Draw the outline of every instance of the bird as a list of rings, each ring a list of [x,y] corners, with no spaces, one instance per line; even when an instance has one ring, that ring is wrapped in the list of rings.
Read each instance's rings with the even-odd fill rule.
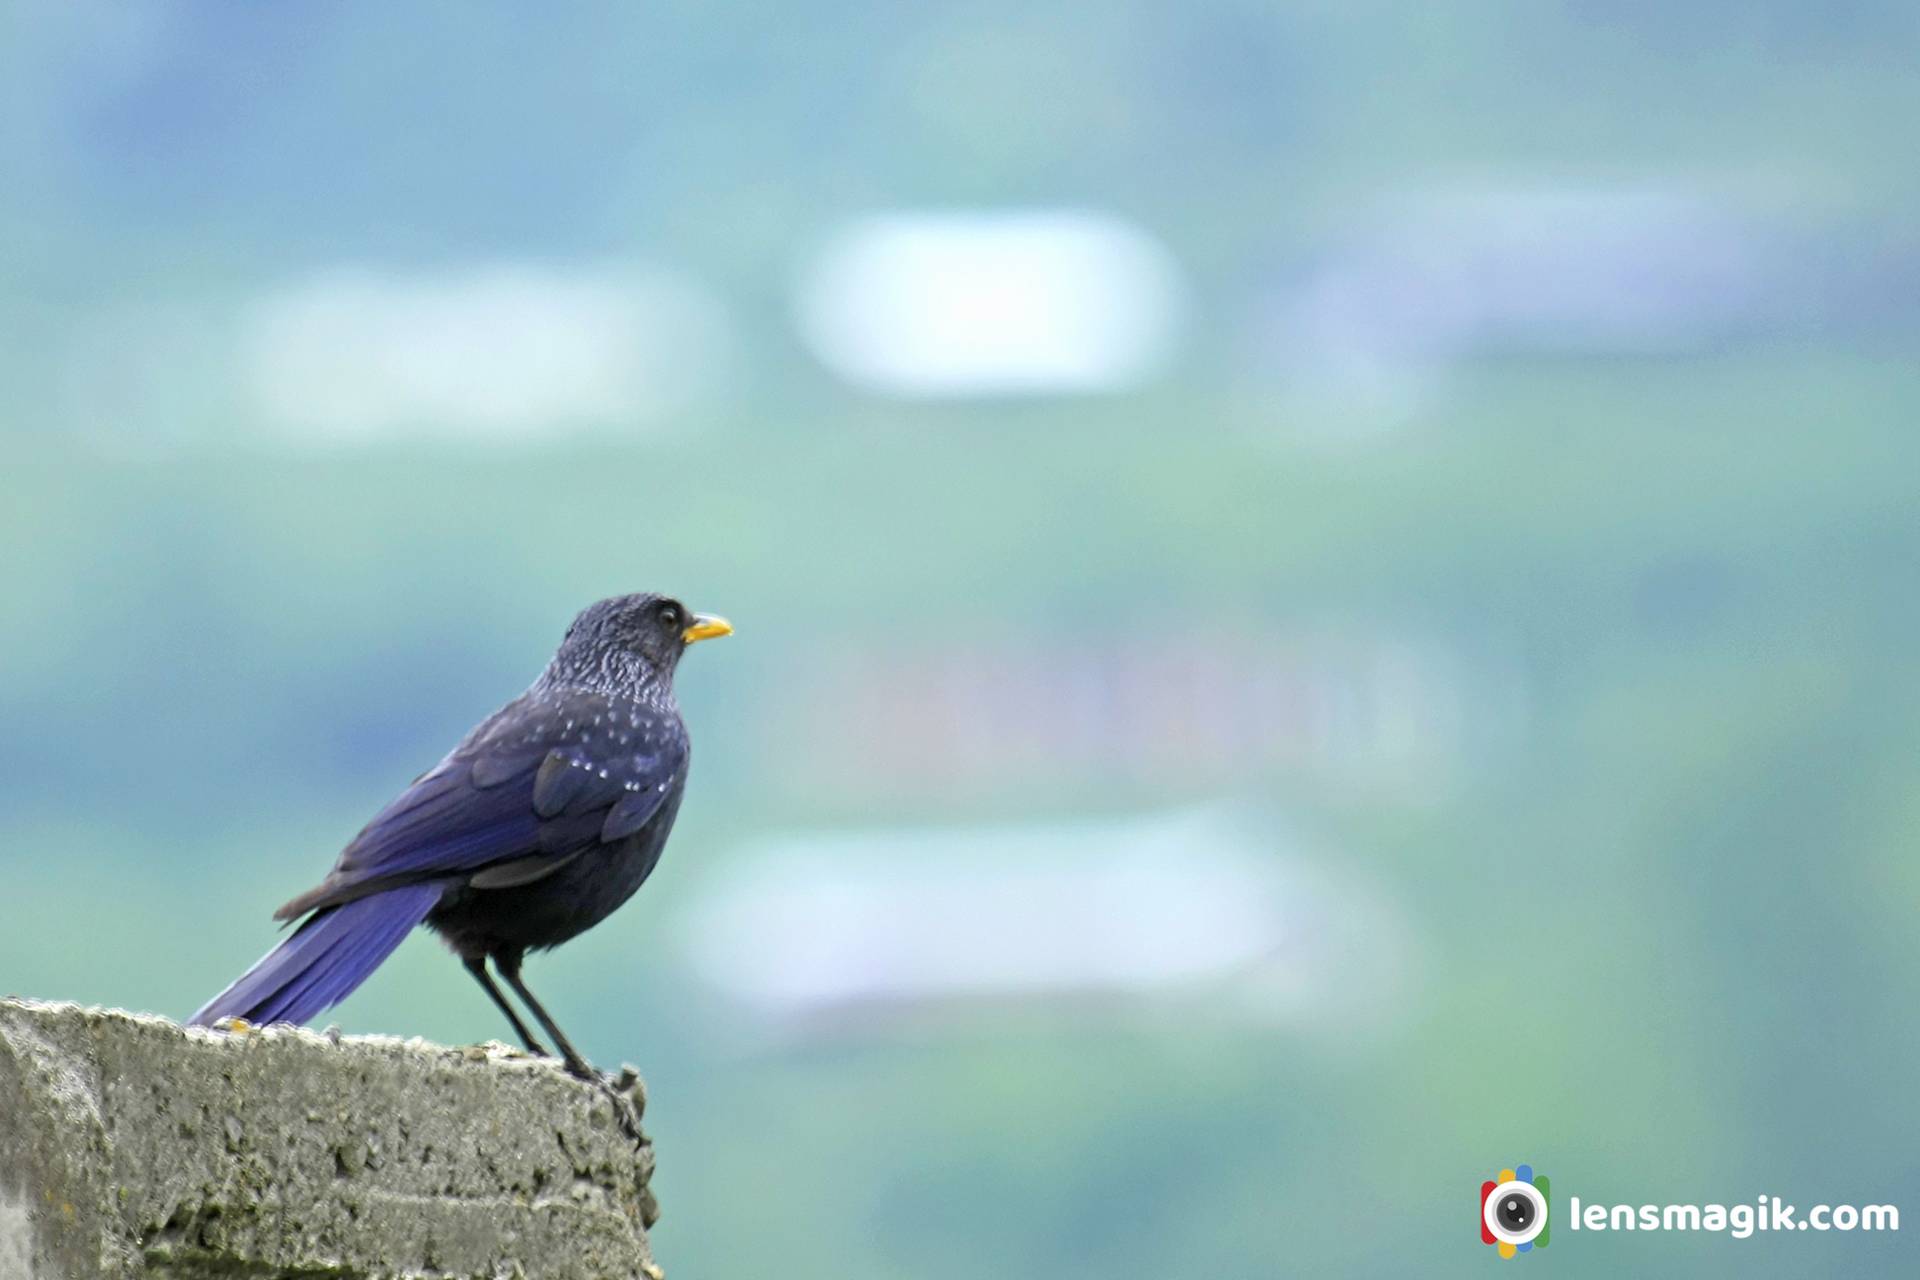
[[[358,988],[416,926],[426,924],[457,955],[532,1054],[552,1057],[493,980],[487,965],[520,997],[573,1075],[594,1080],[593,1069],[526,985],[520,972],[526,953],[558,946],[602,921],[631,897],[656,867],[679,809],[687,777],[690,744],[672,684],[681,656],[693,643],[733,633],[725,618],[692,612],[673,597],[643,592],[600,600],[579,612],[543,672],[525,692],[480,722],[440,761],[367,822],[319,884],[280,907],[274,918],[297,925],[294,932],[191,1016],[187,1025],[209,1026],[228,1018],[256,1025],[308,1022]]]

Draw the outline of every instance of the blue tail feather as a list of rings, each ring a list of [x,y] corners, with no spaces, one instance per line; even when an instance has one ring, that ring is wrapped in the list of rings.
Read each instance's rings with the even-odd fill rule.
[[[446,886],[429,883],[391,889],[324,910],[307,920],[298,930],[190,1017],[189,1025],[209,1025],[220,1018],[234,1017],[258,1024],[277,1022],[304,1023],[344,999],[372,973],[436,905]]]

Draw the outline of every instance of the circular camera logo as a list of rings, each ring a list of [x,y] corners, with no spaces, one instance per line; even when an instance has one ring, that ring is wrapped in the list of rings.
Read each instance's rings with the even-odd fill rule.
[[[1514,1168],[1500,1170],[1494,1179],[1483,1182],[1481,1189],[1481,1239],[1484,1244],[1496,1245],[1502,1259],[1550,1244],[1549,1204],[1550,1180],[1544,1175],[1536,1175],[1529,1165],[1522,1164]]]

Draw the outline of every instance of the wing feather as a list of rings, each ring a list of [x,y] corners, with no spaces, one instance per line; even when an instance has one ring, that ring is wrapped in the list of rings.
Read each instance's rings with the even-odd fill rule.
[[[439,766],[425,774],[370,821],[343,852],[325,882],[275,913],[283,919],[405,883],[465,874],[476,888],[503,888],[533,882],[599,846],[625,839],[646,825],[683,775],[685,737],[677,722],[652,724],[615,745],[604,730],[597,741],[580,729],[614,719],[605,706],[578,703],[552,708],[510,706],[491,718]],[[628,745],[635,736],[646,749],[636,753]]]
[[[640,830],[660,808],[667,786],[663,783],[643,790],[629,791],[610,808],[597,835],[602,843],[613,843],[624,839]]]

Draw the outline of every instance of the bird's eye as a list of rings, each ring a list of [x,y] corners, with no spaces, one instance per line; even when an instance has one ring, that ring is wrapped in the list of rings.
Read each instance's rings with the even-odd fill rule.
[[[660,618],[664,625],[671,627],[680,627],[682,620],[681,610],[673,605],[665,605],[660,612]]]

